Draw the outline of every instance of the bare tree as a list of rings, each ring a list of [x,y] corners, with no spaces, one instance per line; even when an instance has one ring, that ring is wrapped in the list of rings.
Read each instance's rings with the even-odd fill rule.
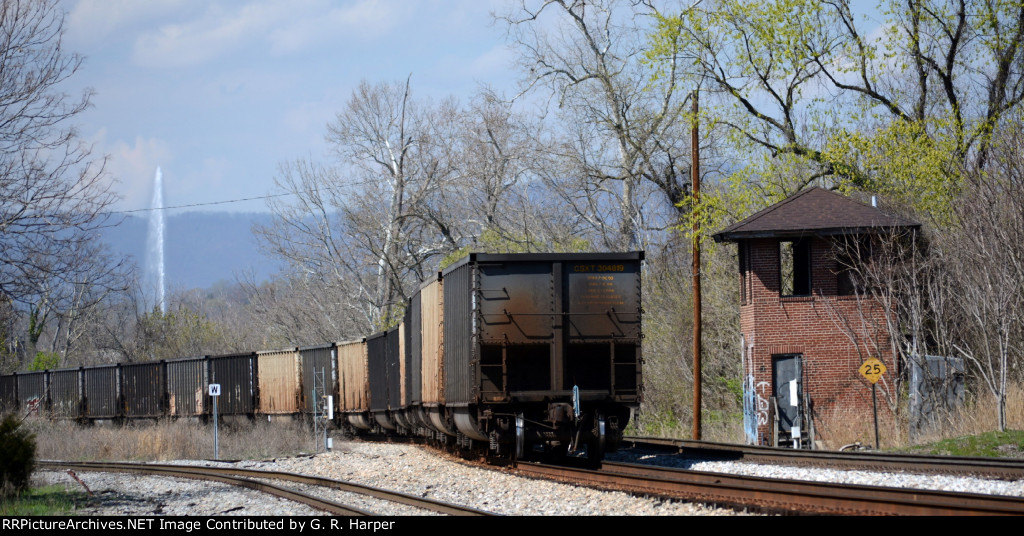
[[[77,99],[69,99],[60,86],[78,71],[82,61],[80,56],[67,53],[63,47],[63,12],[56,2],[48,0],[4,0],[0,6],[0,293],[20,302],[36,300],[43,281],[77,285],[82,283],[94,269],[91,242],[95,240],[97,230],[110,223],[108,208],[116,199],[104,174],[104,159],[91,160],[90,148],[79,140],[70,120],[88,107],[91,92],[87,90]]]
[[[124,261],[110,256],[97,241],[100,229],[116,223],[108,209],[116,199],[104,169],[105,159],[92,157],[91,148],[79,139],[71,121],[89,106],[91,90],[85,90],[78,99],[67,96],[61,88],[82,65],[82,57],[63,50],[63,9],[52,0],[3,0],[0,4],[0,295],[29,309],[29,335],[32,351],[51,321],[56,321],[49,348],[64,357],[81,335],[79,320],[109,292],[124,287]]]
[[[1024,277],[1024,164],[1019,153],[1022,141],[1020,131],[1016,130],[1007,136],[1011,143],[1001,142],[995,145],[987,169],[969,174],[967,187],[955,211],[958,219],[956,232],[947,246],[945,257],[948,280],[956,293],[962,337],[954,347],[972,366],[997,403],[997,420],[1000,431],[1006,430],[1006,399],[1009,375],[1024,359],[1024,350],[1020,343],[1024,330],[1024,290],[1021,283]]]
[[[945,229],[923,231],[920,235],[901,233],[875,236],[870,243],[854,240],[841,244],[837,252],[838,266],[849,279],[852,291],[873,306],[856,310],[861,315],[836,319],[846,326],[853,342],[880,355],[880,347],[892,347],[897,370],[928,355],[964,358],[977,382],[974,387],[988,391],[996,401],[997,422],[1001,431],[1006,428],[1006,396],[1012,371],[1024,360],[1024,350],[1019,343],[1024,333],[1024,292],[1020,283],[1024,278],[1024,166],[1019,154],[1023,141],[1016,118],[1003,127],[984,168],[964,171],[965,184],[953,207],[954,221]],[[892,411],[900,411],[903,376],[895,375],[895,381],[883,387]],[[865,327],[884,323],[887,334],[873,338]]]
[[[460,126],[458,106],[450,100],[434,105],[413,101],[408,80],[403,84],[360,84],[345,108],[328,127],[327,137],[341,161],[333,167],[304,162],[285,164],[277,181],[278,186],[294,196],[287,202],[271,202],[271,207],[277,216],[275,226],[257,229],[272,252],[291,263],[289,279],[301,287],[311,284],[327,291],[324,296],[338,297],[337,303],[325,306],[331,316],[360,314],[361,333],[385,327],[397,318],[414,283],[424,279],[432,259],[457,248],[462,239],[449,207],[439,202],[438,193],[454,176],[452,143]]]
[[[640,2],[561,0],[519,3],[516,8],[498,18],[506,24],[511,40],[519,51],[528,90],[545,86],[557,100],[561,122],[568,127],[562,156],[574,162],[572,173],[584,180],[566,189],[566,198],[578,213],[604,212],[610,202],[617,206],[617,217],[611,220],[602,216],[590,216],[600,232],[610,221],[617,222],[614,234],[605,232],[605,247],[632,249],[640,248],[645,227],[661,228],[677,224],[688,189],[689,147],[687,142],[690,122],[684,108],[688,91],[680,88],[679,55],[673,53],[656,68],[645,62],[645,29],[653,12]],[[654,219],[653,203],[644,203],[645,188],[652,188],[661,195],[652,200],[670,208],[667,221]]]
[[[574,219],[549,188],[552,176],[557,176],[558,163],[552,157],[548,143],[552,139],[541,121],[531,116],[514,111],[512,103],[487,90],[482,90],[460,114],[461,121],[451,141],[453,179],[437,191],[437,201],[428,205],[432,220],[445,220],[453,222],[454,230],[450,234],[463,249],[493,252],[515,252],[572,250],[583,236],[582,229],[572,223]],[[437,207],[448,213],[438,218],[431,213]]]

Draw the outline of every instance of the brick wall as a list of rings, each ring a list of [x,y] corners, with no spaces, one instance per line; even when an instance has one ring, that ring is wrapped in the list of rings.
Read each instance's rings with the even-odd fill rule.
[[[780,297],[779,240],[774,238],[748,240],[740,244],[746,248],[746,271],[741,265],[740,282],[746,285],[748,299],[741,306],[741,327],[744,343],[744,376],[753,375],[757,401],[758,438],[769,438],[772,430],[767,420],[768,399],[772,394],[772,354],[802,354],[803,395],[810,398],[814,406],[816,439],[830,441],[845,440],[843,433],[872,421],[871,385],[859,374],[858,368],[868,357],[878,357],[891,370],[887,374],[895,374],[882,308],[873,300],[837,295],[836,265],[829,242],[816,237],[811,239],[811,296]],[[889,418],[880,405],[880,418]]]

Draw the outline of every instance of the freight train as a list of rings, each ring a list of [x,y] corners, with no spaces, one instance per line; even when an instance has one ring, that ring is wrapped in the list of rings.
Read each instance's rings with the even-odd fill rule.
[[[279,350],[0,375],[0,410],[87,421],[144,418],[205,418],[211,415],[210,384],[219,384],[218,414],[255,416],[308,415],[323,412],[330,399],[336,424],[354,433],[412,434],[519,459],[543,453],[556,456],[585,448],[589,458],[598,459],[616,448],[642,394],[641,268],[643,252],[575,254],[470,254],[424,283],[407,301],[403,320],[394,328],[358,340]]]

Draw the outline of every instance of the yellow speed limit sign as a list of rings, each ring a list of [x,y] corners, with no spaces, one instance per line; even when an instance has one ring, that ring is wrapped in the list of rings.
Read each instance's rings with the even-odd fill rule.
[[[873,357],[865,361],[859,368],[860,373],[869,381],[873,384],[877,382],[880,377],[885,373],[887,369],[881,361]]]

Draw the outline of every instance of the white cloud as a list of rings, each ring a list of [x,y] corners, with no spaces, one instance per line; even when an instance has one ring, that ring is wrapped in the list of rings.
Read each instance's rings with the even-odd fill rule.
[[[409,4],[402,2],[370,0],[357,0],[340,5],[326,0],[289,1],[260,1],[243,4],[224,2],[206,4],[206,8],[184,20],[142,30],[134,42],[133,57],[138,64],[149,67],[191,66],[206,63],[243,50],[255,50],[278,56],[300,53],[333,42],[347,42],[353,39],[380,38],[409,17]]]
[[[410,4],[406,2],[392,2],[373,0],[359,0],[346,6],[329,9],[324,12],[319,9],[308,9],[302,14],[274,29],[268,36],[272,53],[282,55],[299,52],[334,41],[342,41],[346,42],[382,39],[407,20],[411,14]]]
[[[280,3],[248,4],[240,8],[229,10],[215,4],[208,7],[199,18],[182,23],[163,25],[156,29],[142,33],[135,41],[133,56],[137,63],[150,67],[186,66],[200,64],[248,46],[259,39],[288,12],[288,4]]]
[[[239,190],[227,180],[232,166],[225,157],[206,157],[202,161],[199,169],[189,171],[179,174],[180,182],[174,186],[181,197],[174,203],[205,203],[248,197],[252,192]]]
[[[70,11],[66,19],[67,37],[73,43],[95,44],[106,40],[113,34],[131,31],[131,27],[165,18],[176,13],[180,14],[183,8],[198,6],[181,0],[79,0]]]
[[[158,138],[145,138],[138,135],[132,143],[121,140],[105,143],[106,131],[102,130],[93,137],[97,153],[104,153],[110,156],[107,166],[107,170],[117,182],[115,189],[122,197],[121,206],[128,210],[148,207],[150,201],[153,179],[157,166],[164,166],[166,175],[166,167],[173,162],[173,152],[168,142]]]
[[[482,79],[500,77],[506,76],[513,67],[513,63],[515,58],[515,54],[509,46],[503,44],[495,46],[488,50],[478,55],[469,65],[468,73],[474,77]]]

